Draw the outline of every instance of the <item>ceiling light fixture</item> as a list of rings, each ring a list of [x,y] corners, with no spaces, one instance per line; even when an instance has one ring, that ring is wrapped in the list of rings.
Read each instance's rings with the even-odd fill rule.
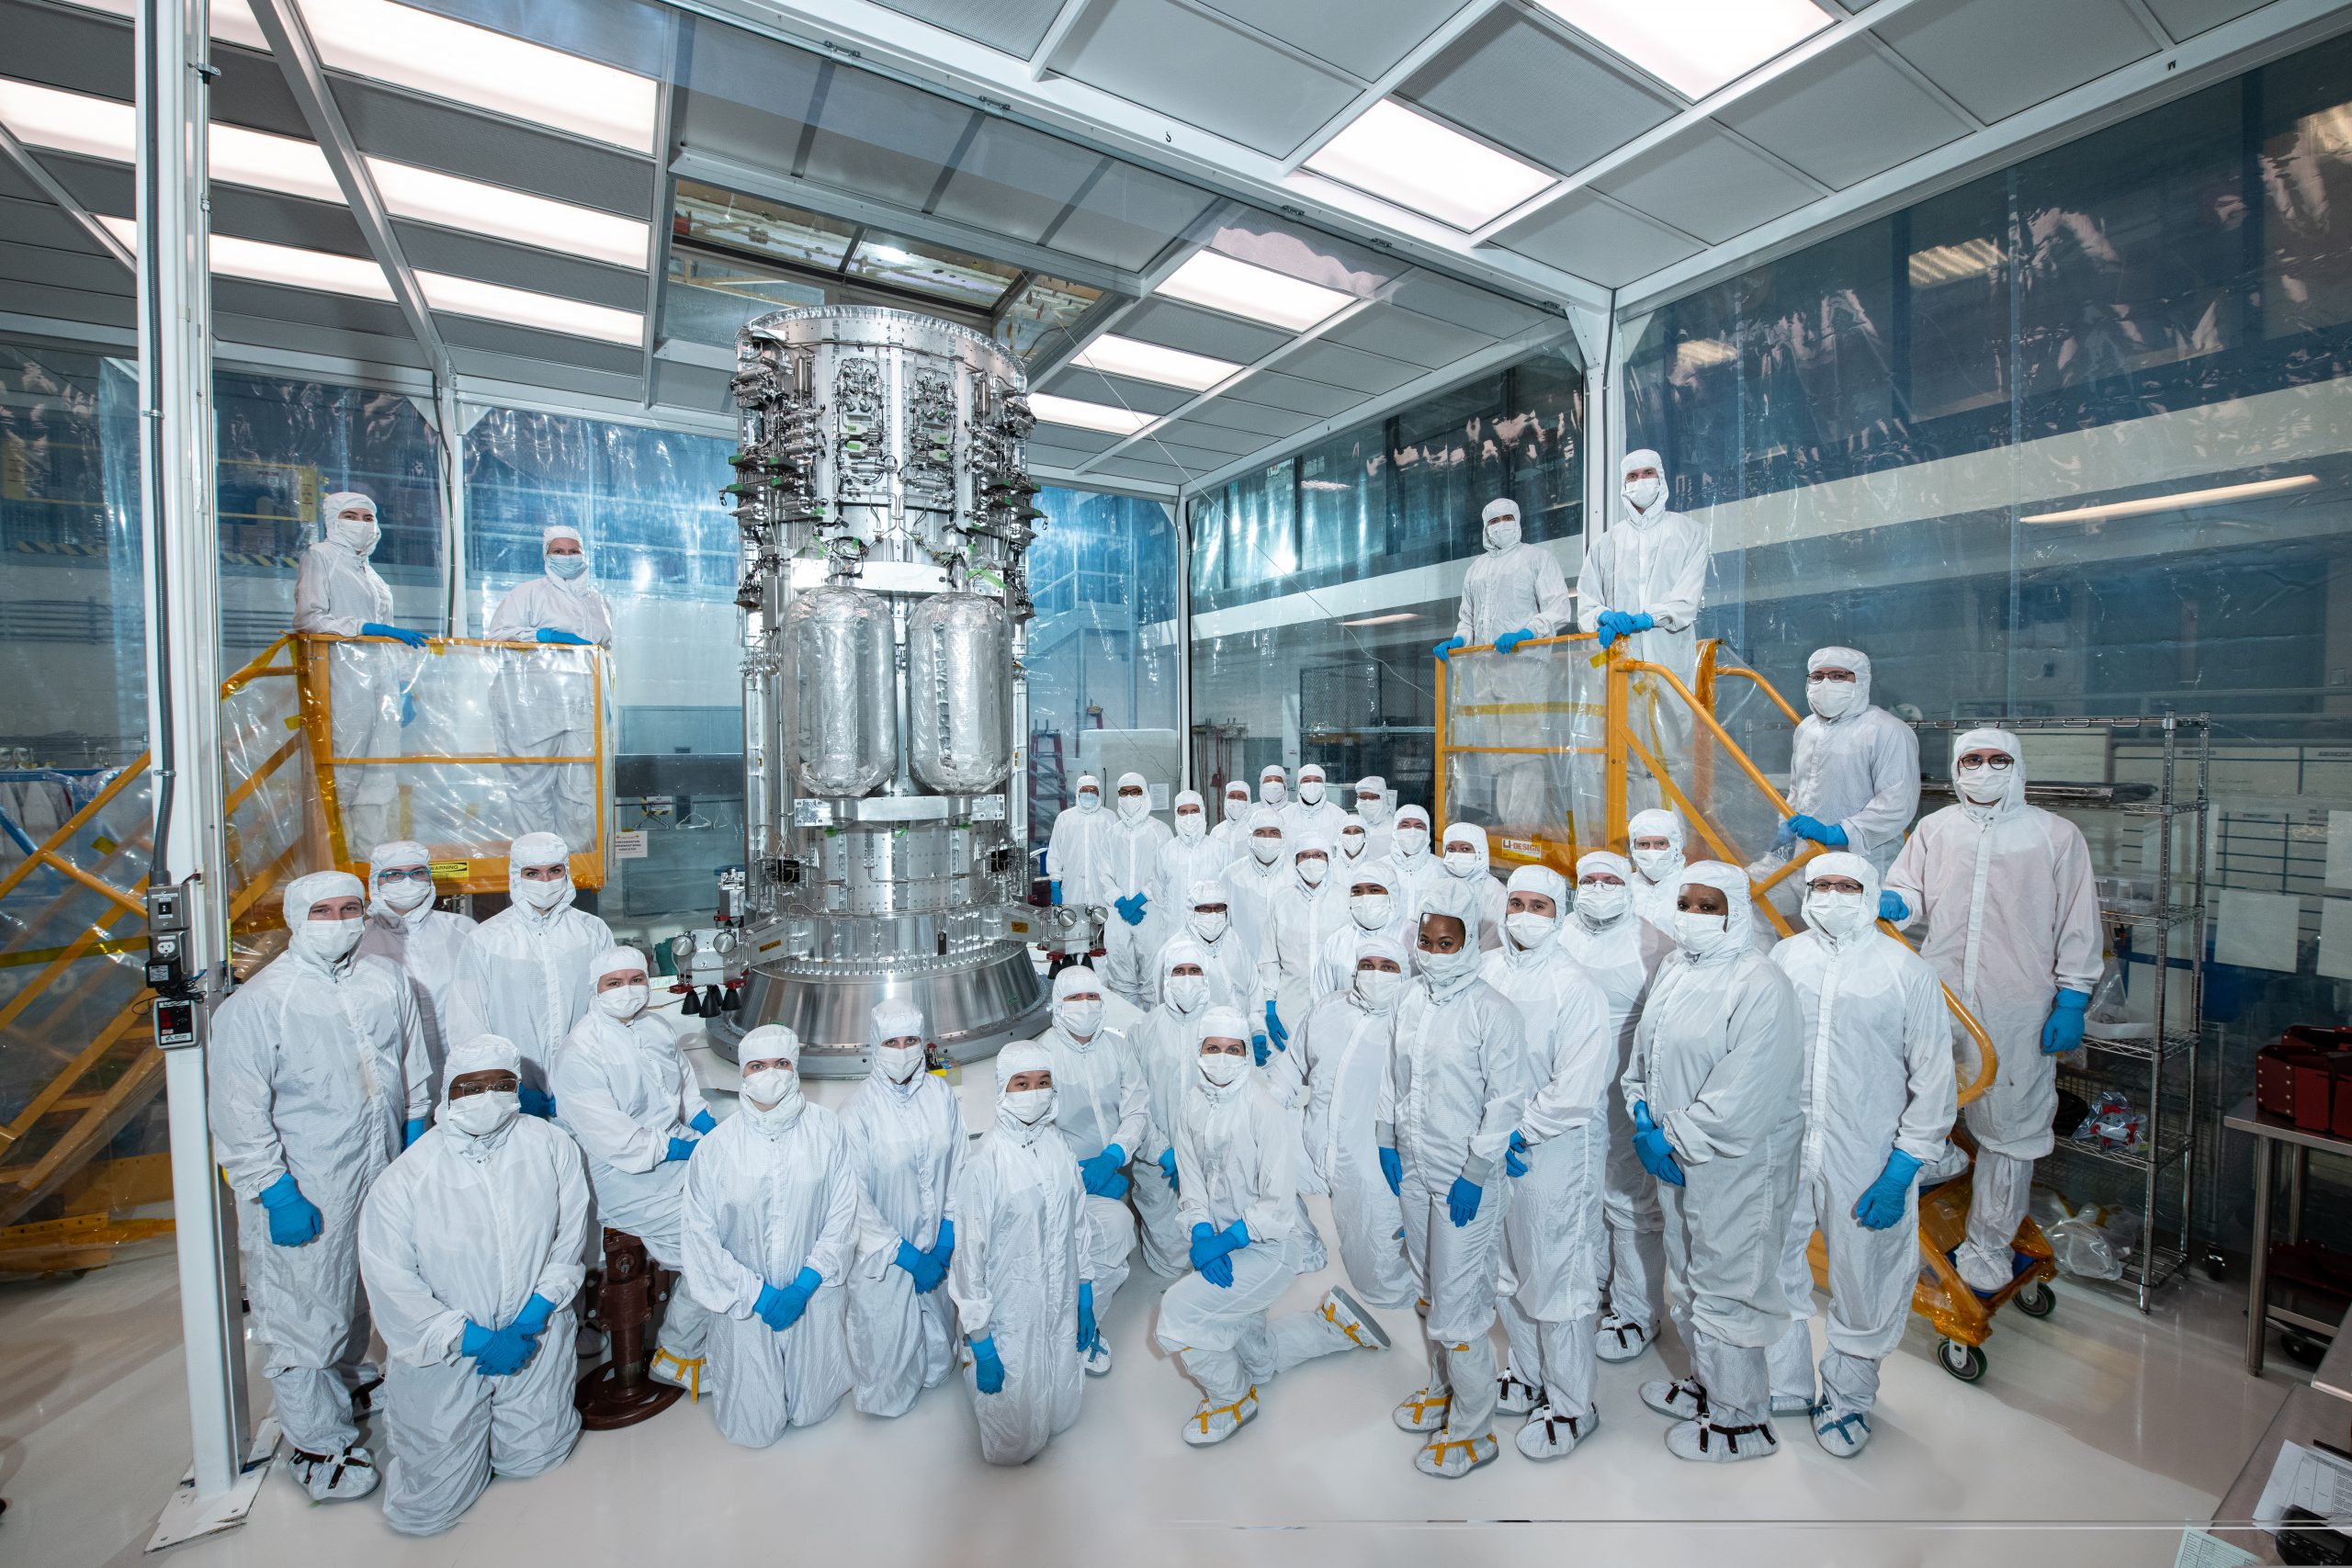
[[[644,322],[640,313],[437,272],[417,271],[415,276],[427,303],[435,310],[514,326],[634,346],[641,344]]]
[[[214,0],[209,7],[209,31],[214,40],[233,43],[264,53],[269,52],[266,38],[253,17],[246,0]],[[130,20],[135,19],[139,0],[69,0],[73,4]]]
[[[1496,150],[1393,99],[1380,99],[1306,161],[1305,168],[1465,231],[1481,228],[1555,184],[1556,176]]]
[[[1832,17],[1810,0],[1537,0],[1547,11],[1696,102],[1831,25]]]
[[[1153,422],[1155,416],[1150,413],[1044,393],[1031,393],[1028,400],[1032,411],[1040,423],[1123,435],[1132,434]]]
[[[2021,521],[2028,524],[2081,523],[2143,515],[2153,513],[2189,509],[2301,491],[2320,484],[2316,474],[2304,475],[2187,491],[2024,516]]]
[[[1907,276],[1910,286],[1916,288],[1932,288],[1993,273],[2002,260],[2000,249],[1991,239],[1980,238],[1958,243],[1939,245],[1913,253],[1907,257]]]
[[[218,276],[389,302],[394,298],[381,269],[370,259],[214,234],[209,241],[211,271]],[[133,219],[107,216],[100,220],[126,248],[138,254],[137,225]]]
[[[393,216],[602,262],[640,272],[647,268],[650,229],[647,222],[372,156],[364,159],[386,208]]]
[[[1421,617],[1416,613],[1401,612],[1357,619],[1341,621],[1339,625],[1344,627],[1372,626],[1413,621]]]
[[[1207,250],[1196,252],[1154,289],[1154,293],[1229,315],[1295,332],[1309,330],[1355,301],[1355,296]]]
[[[1073,365],[1100,372],[1193,391],[1204,391],[1234,377],[1245,367],[1236,363],[1182,351],[1113,333],[1103,333],[1094,339],[1070,361]]]

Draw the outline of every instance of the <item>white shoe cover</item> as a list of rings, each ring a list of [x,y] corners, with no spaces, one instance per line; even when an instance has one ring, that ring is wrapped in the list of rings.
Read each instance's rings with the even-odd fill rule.
[[[1814,1416],[1815,1433],[1817,1444],[1828,1454],[1843,1459],[1855,1457],[1870,1441],[1871,1430],[1867,1414],[1856,1411],[1838,1412],[1824,1405]]]
[[[1196,1447],[1213,1446],[1225,1440],[1255,1419],[1260,1411],[1258,1394],[1254,1384],[1235,1404],[1213,1408],[1206,1399],[1203,1400],[1193,1417],[1187,1422],[1182,1432],[1183,1440],[1189,1445]]]
[[[1697,1419],[1705,1412],[1704,1395],[1696,1383],[1686,1378],[1669,1382],[1661,1380],[1644,1382],[1638,1392],[1644,1404],[1655,1412],[1675,1420],[1687,1422]]]
[[[1614,1364],[1636,1360],[1649,1349],[1650,1335],[1638,1325],[1625,1319],[1611,1316],[1601,1319],[1596,1333],[1596,1356],[1601,1361]]]
[[[1519,1431],[1514,1441],[1520,1451],[1531,1460],[1544,1461],[1564,1458],[1596,1431],[1600,1423],[1597,1409],[1589,1409],[1582,1418],[1554,1417],[1547,1403],[1536,1405],[1526,1424]]]
[[[1414,1458],[1415,1468],[1424,1473],[1444,1479],[1455,1479],[1495,1461],[1499,1455],[1499,1441],[1491,1431],[1465,1438],[1457,1438],[1449,1430],[1441,1428]]]
[[[368,1449],[355,1445],[338,1455],[314,1456],[297,1453],[289,1462],[288,1472],[316,1502],[356,1499],[368,1495],[378,1487],[379,1477]]]
[[[1678,1458],[1703,1462],[1726,1463],[1766,1457],[1777,1451],[1777,1438],[1769,1424],[1730,1428],[1721,1427],[1711,1422],[1681,1421],[1668,1430],[1665,1446]]]
[[[1356,1348],[1370,1350],[1385,1350],[1392,1342],[1374,1318],[1346,1291],[1336,1287],[1328,1292],[1317,1306],[1321,1315],[1348,1337]]]
[[[1403,1430],[1418,1433],[1434,1433],[1442,1428],[1450,1404],[1450,1396],[1438,1394],[1425,1386],[1399,1404],[1393,1413],[1394,1423]]]

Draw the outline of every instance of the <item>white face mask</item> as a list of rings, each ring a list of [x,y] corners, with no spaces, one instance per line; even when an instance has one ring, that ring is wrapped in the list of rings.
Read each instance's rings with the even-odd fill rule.
[[[1385,796],[1366,797],[1360,795],[1357,802],[1358,813],[1369,826],[1376,827],[1384,825],[1387,819],[1389,811],[1388,803]]]
[[[1179,1013],[1189,1014],[1198,1010],[1208,996],[1209,985],[1205,976],[1175,976],[1169,978],[1166,987],[1169,1001]]]
[[[1342,832],[1339,842],[1342,854],[1351,861],[1361,858],[1366,846],[1366,835],[1362,831],[1352,829]]]
[[[1474,850],[1449,850],[1444,853],[1444,863],[1449,873],[1458,877],[1468,877],[1484,870],[1481,858]]]
[[[1225,805],[1225,819],[1228,821],[1238,821],[1248,813],[1250,804],[1249,795],[1246,791],[1227,795]]]
[[[1278,806],[1283,803],[1285,794],[1285,786],[1282,781],[1275,779],[1261,780],[1260,786],[1260,798],[1262,804],[1269,806]]]
[[[1187,844],[1197,843],[1205,837],[1205,825],[1201,813],[1194,811],[1179,811],[1176,818],[1176,831],[1179,839]]]
[[[1105,1005],[1099,998],[1086,1000],[1071,998],[1054,1005],[1054,1016],[1064,1031],[1072,1040],[1084,1041],[1091,1038],[1100,1029]]]
[[[1498,517],[1485,524],[1483,533],[1484,547],[1490,553],[1499,553],[1518,545],[1521,536],[1521,524],[1518,516]]]
[[[741,1087],[747,1108],[755,1110],[762,1104],[777,1108],[798,1097],[799,1089],[796,1071],[788,1068],[773,1066],[761,1069],[745,1077]]]
[[[1593,926],[1606,926],[1622,916],[1629,903],[1630,890],[1623,882],[1593,883],[1579,884],[1575,908],[1577,913]]]
[[[380,536],[379,525],[374,517],[350,518],[340,516],[329,521],[326,526],[327,536],[334,543],[363,557],[370,555]]]
[[[1653,883],[1661,883],[1682,865],[1681,857],[1672,849],[1647,849],[1634,848],[1630,857],[1637,870]]]
[[[1324,881],[1329,870],[1328,857],[1318,856],[1308,856],[1296,859],[1295,867],[1300,881],[1310,888],[1319,886]]]
[[[1803,903],[1806,921],[1841,942],[1870,925],[1875,914],[1874,908],[1866,908],[1862,893],[1809,889]]]
[[[1859,682],[1824,680],[1807,682],[1807,702],[1813,712],[1826,720],[1838,719],[1853,709],[1860,694]]]
[[[1417,859],[1426,854],[1429,849],[1430,835],[1428,828],[1418,826],[1399,826],[1395,836],[1396,848],[1399,855],[1406,860]]]
[[[1118,814],[1125,820],[1131,822],[1140,819],[1149,811],[1148,796],[1140,793],[1133,795],[1123,793],[1118,797]]]
[[[1442,953],[1422,950],[1417,954],[1419,972],[1435,987],[1443,987],[1470,976],[1475,972],[1482,955],[1473,942],[1454,953]]]
[[[922,1044],[907,1045],[882,1044],[875,1049],[876,1059],[890,1081],[902,1084],[912,1080],[924,1067],[925,1052]]]
[[[1358,968],[1353,984],[1356,995],[1374,1012],[1385,1012],[1393,1004],[1404,980],[1402,973],[1375,969]]]
[[[1507,914],[1504,921],[1507,933],[1521,950],[1532,950],[1553,939],[1556,931],[1557,917],[1523,911]]]
[[[1624,498],[1637,514],[1646,514],[1665,499],[1667,489],[1663,477],[1649,476],[1626,480],[1622,488]]]
[[[570,889],[568,875],[549,881],[524,878],[520,880],[519,895],[523,902],[531,908],[543,911],[552,908],[562,900]]]
[[[1079,793],[1077,803],[1079,809],[1084,813],[1091,813],[1099,810],[1101,803],[1100,794],[1090,789]]]
[[[1055,1091],[1050,1088],[1002,1092],[1001,1096],[1001,1104],[1015,1120],[1024,1125],[1036,1125],[1052,1112]]]
[[[298,922],[293,940],[312,958],[330,966],[341,964],[356,947],[364,931],[364,919],[357,918],[346,918],[330,920],[307,919]]]
[[[1223,910],[1207,912],[1194,911],[1189,923],[1193,932],[1204,942],[1213,944],[1221,939],[1230,926],[1229,912]]]
[[[1202,1077],[1211,1086],[1221,1089],[1231,1086],[1240,1077],[1245,1058],[1219,1051],[1203,1053],[1199,1059]]]
[[[1385,926],[1392,917],[1394,906],[1393,897],[1387,893],[1351,895],[1350,908],[1352,918],[1361,929],[1368,931],[1376,931]]]
[[[596,992],[594,998],[596,1007],[604,1014],[617,1021],[628,1021],[644,1011],[649,1000],[650,989],[645,984],[625,984],[612,988]]]
[[[1676,910],[1673,919],[1673,934],[1678,944],[1684,953],[1693,957],[1703,957],[1720,949],[1728,935],[1728,917],[1687,911]]]
[[[1271,865],[1278,859],[1282,852],[1282,840],[1277,837],[1253,835],[1250,840],[1251,853],[1260,863]]]
[[[1301,780],[1299,786],[1299,798],[1305,805],[1313,806],[1320,804],[1326,792],[1326,782],[1320,778],[1307,777]]]
[[[1996,772],[1988,766],[1980,765],[1973,769],[1963,765],[1956,774],[1959,792],[1971,803],[1981,806],[1990,806],[1999,804],[2007,795],[2009,772]]]
[[[513,1122],[519,1113],[519,1092],[515,1090],[493,1090],[470,1095],[448,1101],[442,1119],[460,1132],[476,1138],[491,1134]]]
[[[431,901],[434,896],[434,887],[431,882],[404,879],[398,882],[381,884],[377,890],[379,897],[386,907],[397,913],[407,914]]]
[[[587,570],[588,562],[584,554],[547,555],[546,564],[548,574],[560,581],[570,581],[579,579]]]

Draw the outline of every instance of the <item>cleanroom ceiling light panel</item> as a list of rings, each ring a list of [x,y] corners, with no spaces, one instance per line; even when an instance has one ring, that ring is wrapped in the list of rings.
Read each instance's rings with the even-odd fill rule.
[[[1342,130],[1304,164],[1306,169],[1363,190],[1384,200],[1465,231],[1477,230],[1555,184],[1555,175],[1495,150],[1394,100],[1382,99]]]
[[[414,276],[428,305],[435,310],[521,327],[629,345],[641,343],[643,318],[639,313],[432,271],[420,271]]]
[[[390,302],[394,296],[381,270],[373,260],[214,234],[209,240],[210,269],[215,275]],[[100,220],[127,249],[138,254],[138,236],[135,220],[108,216]]]
[[[607,263],[641,272],[647,267],[650,231],[646,222],[372,156],[365,162],[387,209],[397,217]]]
[[[234,43],[266,54],[269,51],[266,39],[244,0],[216,0],[208,7],[210,36],[218,40]],[[138,0],[70,0],[74,5],[133,21],[139,8]]]
[[[1809,0],[1539,0],[1545,9],[1693,100],[1702,99],[1830,25],[1833,18]]]
[[[1355,301],[1354,296],[1204,249],[1192,255],[1153,291],[1159,295],[1236,317],[1295,332],[1309,330]]]
[[[133,105],[12,79],[0,79],[0,120],[29,146],[121,164],[133,162],[138,130]],[[216,123],[209,130],[209,167],[212,178],[227,183],[341,204],[344,198],[323,154],[313,142]]]
[[[1244,368],[1238,364],[1106,333],[1091,341],[1072,361],[1074,365],[1103,373],[1195,391],[1204,391],[1227,379]]]
[[[300,8],[322,62],[329,67],[647,154],[654,152],[658,87],[652,79],[387,0],[300,0]]]
[[[1154,421],[1154,414],[1045,393],[1031,393],[1028,400],[1031,410],[1040,423],[1124,435],[1132,434]]]
[[[2211,488],[2024,516],[2021,521],[2028,524],[2083,523],[2143,515],[2154,513],[2196,508],[2306,490],[2320,483],[2317,475],[2305,475]]]

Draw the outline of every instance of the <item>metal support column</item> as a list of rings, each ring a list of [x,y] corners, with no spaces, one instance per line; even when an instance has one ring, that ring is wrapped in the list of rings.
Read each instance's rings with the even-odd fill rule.
[[[1192,550],[1190,522],[1192,496],[1182,491],[1175,502],[1163,503],[1170,516],[1176,545],[1176,592],[1173,654],[1177,677],[1180,790],[1200,790],[1202,782],[1195,776],[1193,733],[1194,718],[1193,691],[1191,657],[1191,610],[1190,569]]]

